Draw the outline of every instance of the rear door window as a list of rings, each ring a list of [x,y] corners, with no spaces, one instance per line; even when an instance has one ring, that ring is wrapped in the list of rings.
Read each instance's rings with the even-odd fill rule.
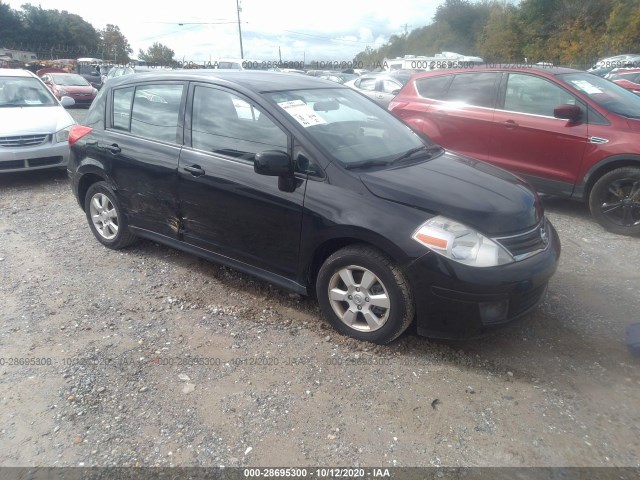
[[[417,79],[415,82],[416,89],[419,95],[424,98],[439,100],[443,99],[447,91],[447,88],[452,79],[453,75],[445,75],[443,76],[437,76]]]
[[[136,87],[131,117],[131,134],[159,141],[173,143],[177,143],[177,131],[181,100],[184,88],[183,84],[168,84],[164,85],[146,85]]]
[[[389,94],[393,93],[393,92],[401,89],[402,87],[401,85],[390,80],[384,79],[382,82],[382,91],[385,93],[389,93]]]
[[[358,87],[363,90],[374,91],[376,87],[376,79],[374,78],[362,78],[359,83]]]
[[[496,72],[484,72],[480,73],[467,73],[455,75],[447,92],[443,99],[447,101],[457,102],[475,106],[490,108],[494,108],[497,95],[497,86],[500,73]]]

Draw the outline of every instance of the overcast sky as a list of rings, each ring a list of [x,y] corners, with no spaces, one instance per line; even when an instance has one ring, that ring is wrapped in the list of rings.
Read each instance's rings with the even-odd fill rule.
[[[338,61],[351,60],[355,54],[369,46],[375,48],[388,40],[389,35],[403,33],[406,23],[409,30],[431,23],[436,7],[445,0],[402,0],[365,2],[342,0],[240,0],[242,36],[245,59],[278,60],[278,48],[281,47],[282,59],[301,61],[323,60]],[[222,57],[240,57],[236,5],[236,0],[184,0],[164,2],[159,1],[111,0],[102,2],[71,0],[31,0],[31,4],[38,4],[45,9],[65,10],[79,15],[99,30],[110,24],[117,25],[128,40],[136,57],[140,48],[144,50],[157,41],[174,50],[176,59],[188,61],[215,60]],[[16,10],[30,0],[2,0]],[[420,52],[427,55],[439,52]]]

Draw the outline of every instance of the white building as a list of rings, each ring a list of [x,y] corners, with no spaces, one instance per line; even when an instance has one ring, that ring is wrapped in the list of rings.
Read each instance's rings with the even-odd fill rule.
[[[7,49],[0,48],[0,57],[7,57],[19,62],[27,63],[32,62],[37,60],[37,56],[35,52],[17,50]]]

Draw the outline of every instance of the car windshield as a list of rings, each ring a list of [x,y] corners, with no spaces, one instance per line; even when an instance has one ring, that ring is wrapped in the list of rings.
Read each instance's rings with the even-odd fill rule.
[[[304,128],[319,147],[329,156],[348,168],[365,167],[375,165],[386,165],[411,156],[432,147],[440,149],[419,136],[394,116],[367,98],[350,89],[327,89],[284,91],[265,94],[270,100]]]
[[[34,78],[26,77],[0,76],[0,108],[32,106],[53,106],[58,104],[56,100],[42,82]]]
[[[613,113],[631,118],[640,118],[640,97],[610,81],[594,75],[586,73],[572,73],[570,74],[559,74],[558,78],[587,96],[593,101],[602,107]]]
[[[89,82],[83,77],[79,75],[71,74],[56,74],[51,76],[53,81],[56,85],[67,86],[90,86]]]

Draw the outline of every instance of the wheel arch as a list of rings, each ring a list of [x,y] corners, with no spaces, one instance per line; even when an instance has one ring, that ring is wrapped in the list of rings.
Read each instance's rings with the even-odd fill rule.
[[[304,267],[304,274],[305,282],[310,292],[315,291],[315,284],[319,270],[327,258],[337,251],[345,247],[356,244],[367,245],[377,249],[387,255],[395,262],[400,265],[405,264],[407,259],[401,248],[386,238],[374,232],[362,229],[350,229],[340,234],[335,234],[322,240],[314,247],[310,260]]]
[[[77,196],[78,202],[83,210],[85,209],[84,201],[88,189],[94,184],[101,181],[105,181],[109,182],[109,178],[103,170],[91,166],[87,166],[77,172],[81,175],[78,182],[77,191]]]
[[[588,201],[592,189],[595,183],[604,175],[618,168],[631,167],[640,168],[640,155],[636,154],[620,154],[605,158],[590,168],[583,178],[582,182],[577,187],[572,197],[582,200]]]

